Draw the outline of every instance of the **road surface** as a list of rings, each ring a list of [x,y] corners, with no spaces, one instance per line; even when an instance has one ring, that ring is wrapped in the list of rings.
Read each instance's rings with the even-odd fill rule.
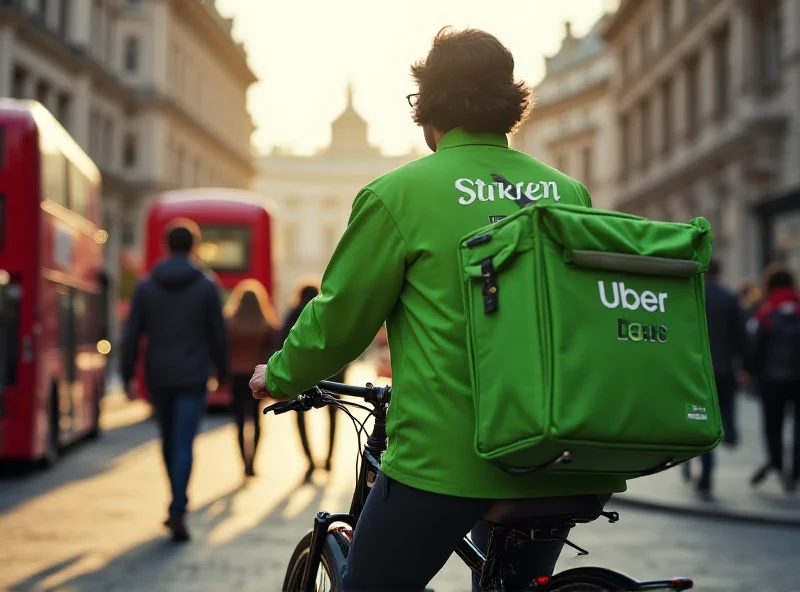
[[[346,510],[355,472],[356,439],[346,417],[340,416],[335,468],[330,477],[319,471],[310,485],[300,484],[305,469],[292,415],[266,418],[256,477],[244,484],[233,428],[225,417],[209,416],[196,445],[196,465],[190,489],[192,543],[181,546],[169,544],[162,523],[167,502],[166,478],[161,463],[155,426],[141,406],[114,411],[104,419],[107,429],[100,439],[72,449],[55,469],[26,476],[4,477],[0,482],[0,591],[52,590],[89,592],[278,591],[293,545],[309,529],[316,509]],[[599,522],[576,529],[573,540],[590,551],[589,557],[578,558],[567,548],[558,567],[597,565],[619,568],[637,577],[687,575],[696,578],[698,591],[737,592],[800,592],[800,563],[797,559],[800,529],[762,527],[677,517],[624,509],[619,524]],[[454,557],[431,584],[437,592],[468,591],[468,573]],[[327,412],[314,410],[310,422],[315,430],[324,430],[315,441],[318,458],[323,458]]]

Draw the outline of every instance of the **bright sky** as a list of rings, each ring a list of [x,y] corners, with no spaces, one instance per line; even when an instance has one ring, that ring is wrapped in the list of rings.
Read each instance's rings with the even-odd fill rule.
[[[385,0],[316,0],[273,2],[269,0],[216,0],[219,12],[235,19],[233,35],[247,46],[250,66],[261,81],[250,89],[249,109],[258,129],[252,139],[260,150],[276,145],[289,146],[301,155],[327,145],[330,135],[330,123],[345,107],[347,81],[354,83],[354,106],[369,123],[369,140],[388,154],[404,153],[413,145],[426,150],[420,129],[411,121],[405,95],[415,91],[409,72],[409,65],[426,54],[436,32],[444,25],[481,28],[497,36],[515,55],[517,76],[534,85],[544,75],[544,56],[555,54],[564,35],[564,20],[571,20],[574,35],[582,36],[603,13],[617,4],[612,0],[407,0],[392,2]]]

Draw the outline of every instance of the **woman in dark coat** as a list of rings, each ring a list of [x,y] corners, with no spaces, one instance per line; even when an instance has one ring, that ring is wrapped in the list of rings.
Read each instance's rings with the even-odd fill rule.
[[[289,333],[299,317],[304,307],[319,294],[319,283],[307,280],[300,283],[292,300],[292,308],[288,311],[283,324],[284,329],[283,336],[284,342],[288,337]],[[305,419],[306,413],[296,413],[298,431],[303,449],[309,464],[305,477],[306,482],[310,481],[316,466],[314,462],[307,433]],[[327,472],[331,470],[336,430],[336,416],[337,410],[331,406],[327,407],[330,422],[328,455],[324,467]],[[329,379],[335,382],[344,382],[347,366],[336,375]]]
[[[254,462],[261,431],[260,424],[259,401],[254,398],[249,387],[249,380],[254,366],[265,361],[280,346],[281,329],[278,316],[273,307],[266,290],[261,283],[253,279],[247,279],[236,285],[225,307],[225,311],[230,349],[232,382],[231,386],[232,398],[232,407],[238,430],[238,442],[245,469],[245,476],[254,476]],[[253,424],[252,437],[248,440],[245,435],[245,426],[248,419]]]

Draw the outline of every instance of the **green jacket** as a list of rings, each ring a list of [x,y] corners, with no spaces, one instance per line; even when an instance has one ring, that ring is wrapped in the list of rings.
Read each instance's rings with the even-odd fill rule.
[[[324,274],[320,294],[305,308],[283,346],[269,361],[266,380],[268,389],[275,397],[293,397],[340,370],[364,351],[386,320],[392,360],[393,396],[387,422],[389,443],[381,468],[392,479],[419,489],[456,496],[484,498],[515,498],[625,491],[625,479],[614,477],[553,476],[510,476],[475,454],[473,441],[475,422],[465,341],[466,332],[457,259],[458,240],[471,231],[490,223],[490,217],[508,215],[518,210],[516,191],[524,192],[531,198],[592,206],[585,186],[526,154],[509,149],[505,135],[471,134],[459,128],[446,133],[435,153],[394,170],[370,183],[355,199],[349,223]],[[504,191],[492,183],[491,173],[499,173],[516,186]]]

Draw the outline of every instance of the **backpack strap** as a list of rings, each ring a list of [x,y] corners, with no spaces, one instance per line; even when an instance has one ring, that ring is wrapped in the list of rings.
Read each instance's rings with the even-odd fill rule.
[[[535,203],[534,200],[529,199],[526,195],[520,192],[519,196],[519,200],[514,200],[520,208],[526,207]],[[511,182],[501,175],[496,173],[492,173],[491,176],[495,182],[499,183],[502,187],[514,186]]]

